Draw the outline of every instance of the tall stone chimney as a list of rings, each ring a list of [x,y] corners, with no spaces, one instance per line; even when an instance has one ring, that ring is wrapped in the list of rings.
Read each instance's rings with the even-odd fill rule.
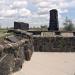
[[[50,15],[49,26],[48,30],[51,31],[58,31],[59,30],[58,19],[58,11],[56,9],[52,9],[51,11],[50,9]]]

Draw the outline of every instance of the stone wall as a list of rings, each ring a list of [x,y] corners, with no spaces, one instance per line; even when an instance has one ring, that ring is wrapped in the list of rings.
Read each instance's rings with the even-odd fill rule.
[[[28,23],[20,22],[14,22],[14,29],[18,29],[25,30],[29,30],[29,24]]]
[[[34,37],[34,50],[36,51],[40,51],[43,52],[41,51],[48,52],[75,52],[75,37]]]

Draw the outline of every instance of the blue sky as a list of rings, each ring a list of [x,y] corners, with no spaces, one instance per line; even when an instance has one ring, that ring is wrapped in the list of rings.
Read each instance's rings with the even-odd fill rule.
[[[49,10],[53,9],[57,9],[58,10],[59,20],[59,25],[60,27],[63,26],[62,24],[64,20],[66,17],[66,15],[69,19],[73,19],[72,20],[75,24],[75,0],[0,0],[0,25],[3,27],[13,27],[14,23],[14,21],[17,21],[26,22],[30,24],[30,27],[34,27],[32,26],[39,27],[41,25],[47,25],[48,27],[49,21]]]

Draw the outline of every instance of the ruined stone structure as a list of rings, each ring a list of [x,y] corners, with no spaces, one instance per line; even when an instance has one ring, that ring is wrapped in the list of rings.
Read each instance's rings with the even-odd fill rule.
[[[59,30],[58,21],[58,11],[56,9],[52,9],[51,11],[50,9],[50,17],[49,26],[48,30],[51,31],[58,31]]]
[[[68,31],[69,32],[65,31],[59,31],[58,16],[58,11],[56,9],[52,9],[51,11],[50,9],[50,15],[49,26],[48,31],[30,31],[33,33],[34,45],[34,50],[37,51],[41,51],[44,52],[42,51],[47,52],[75,52],[75,31],[70,31],[72,32]]]
[[[11,34],[11,35],[3,37],[2,38],[1,40],[0,38],[0,75],[9,75],[9,74],[17,71],[21,69],[24,62],[25,61],[29,61],[30,60],[34,49],[33,44],[33,39],[32,34],[22,30],[9,30],[8,32],[12,33]]]
[[[70,32],[64,31],[59,31],[58,18],[58,14],[56,9],[54,9],[50,11],[50,18],[49,27],[47,31],[31,31],[27,30],[29,29],[29,24],[20,22],[14,22],[14,29],[12,30],[8,30],[8,33],[11,33],[11,35],[3,37],[0,40],[0,75],[8,75],[12,72],[14,72],[20,70],[22,67],[22,63],[23,65],[24,60],[27,61],[28,61],[32,58],[31,57],[34,49],[35,51],[48,52],[75,52],[75,31]]]
[[[75,52],[75,36],[72,34],[75,32],[62,32],[58,35],[57,36],[56,32],[42,32],[44,33],[40,36],[34,36],[34,49],[35,51],[48,52]]]
[[[14,22],[14,29],[18,29],[25,30],[29,30],[29,24],[28,23],[20,22]]]

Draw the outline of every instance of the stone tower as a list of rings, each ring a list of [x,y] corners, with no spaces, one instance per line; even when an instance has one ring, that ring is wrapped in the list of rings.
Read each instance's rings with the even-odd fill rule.
[[[52,9],[51,11],[50,9],[50,15],[49,26],[48,30],[51,31],[58,31],[59,30],[58,19],[58,11],[56,9]]]

